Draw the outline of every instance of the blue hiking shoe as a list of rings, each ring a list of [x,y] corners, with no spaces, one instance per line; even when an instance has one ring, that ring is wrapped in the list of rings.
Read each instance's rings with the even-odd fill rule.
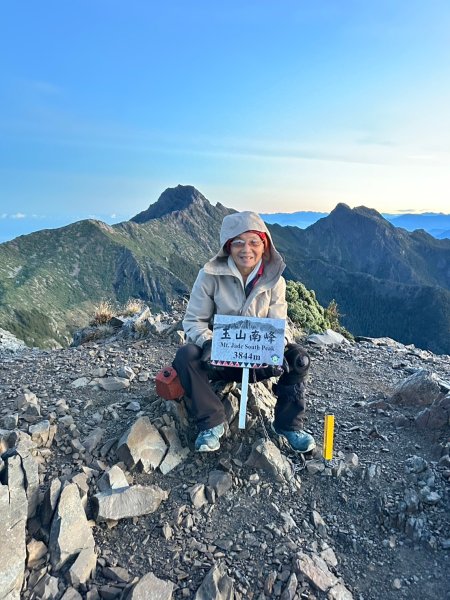
[[[224,425],[223,423],[211,428],[206,430],[200,431],[196,439],[195,443],[195,447],[196,451],[201,452],[208,452],[217,451],[220,447],[220,439],[224,433]]]
[[[277,435],[285,438],[293,450],[302,453],[306,453],[312,451],[316,446],[313,436],[302,430],[291,431],[276,429],[272,422],[272,428],[273,432]]]

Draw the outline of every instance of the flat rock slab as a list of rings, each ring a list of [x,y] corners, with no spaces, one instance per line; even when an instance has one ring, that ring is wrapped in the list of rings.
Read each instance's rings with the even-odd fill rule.
[[[101,476],[97,483],[98,488],[100,492],[107,492],[111,490],[129,487],[128,482],[122,469],[118,465],[114,465]]]
[[[327,592],[338,583],[338,580],[329,569],[327,564],[323,558],[315,554],[309,555],[305,553],[300,553],[294,560],[293,565],[296,572],[303,575],[318,589],[323,592]]]
[[[122,488],[100,493],[93,496],[94,510],[97,521],[118,520],[124,518],[134,517],[155,512],[162,501],[167,499],[169,494],[165,491],[155,485],[146,486],[137,485],[126,488]]]
[[[344,344],[349,345],[350,343],[344,336],[337,332],[331,329],[327,329],[324,333],[320,334],[312,334],[307,337],[307,341],[313,344],[320,346],[330,346]]]
[[[114,377],[108,377],[106,378],[98,379],[97,383],[103,390],[108,391],[119,391],[127,388],[130,386],[130,382],[128,378]]]
[[[25,488],[28,504],[28,519],[34,516],[36,512],[39,500],[39,481],[38,464],[37,462],[31,453],[31,451],[35,445],[29,436],[23,432],[21,432],[14,451],[20,456],[22,469],[25,476]]]
[[[24,574],[26,553],[25,536],[25,529],[27,518],[27,509],[28,505],[25,490],[24,474],[22,469],[20,457],[16,455],[8,458],[8,479],[6,485],[0,484],[0,527],[2,548],[0,564],[0,599],[19,600]]]
[[[44,498],[40,506],[39,514],[43,528],[47,530],[49,527],[56,509],[61,490],[62,484],[60,479],[54,479],[45,493]]]
[[[159,466],[160,471],[164,474],[166,474],[172,470],[187,458],[190,452],[189,448],[183,447],[179,438],[176,428],[165,426],[161,428],[161,432],[165,440],[169,445],[169,449],[163,460]]]
[[[167,451],[167,446],[157,429],[150,421],[149,417],[141,417],[134,423],[130,429],[126,431],[118,441],[117,454],[120,459],[130,468],[138,467],[146,472],[156,469],[162,461]]]
[[[97,561],[97,555],[92,547],[90,547],[82,550],[69,570],[68,577],[69,582],[75,587],[79,587],[80,584],[84,584],[90,578],[93,571],[95,570]]]
[[[87,520],[85,512],[81,502],[77,485],[72,483],[63,488],[51,526],[50,533],[49,546],[51,553],[51,563],[55,569],[61,568],[67,560],[87,548],[94,548],[95,544],[92,532]]]
[[[173,588],[174,584],[170,581],[163,580],[158,578],[152,573],[150,572],[140,579],[138,583],[133,588],[129,594],[127,600],[171,600],[173,596]]]
[[[77,389],[78,388],[85,387],[89,384],[90,380],[88,377],[81,377],[71,382],[70,386],[73,388]]]

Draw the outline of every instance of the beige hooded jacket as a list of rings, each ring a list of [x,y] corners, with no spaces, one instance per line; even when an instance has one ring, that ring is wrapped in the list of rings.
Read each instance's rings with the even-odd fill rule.
[[[212,325],[214,314],[233,315],[241,315],[287,319],[287,303],[285,297],[286,283],[281,275],[286,265],[274,246],[269,232],[265,224],[257,214],[252,212],[239,212],[226,216],[223,220],[220,235],[221,249],[200,271],[194,284],[183,322],[183,328],[189,341],[201,347],[205,341],[212,338]],[[270,241],[270,247],[263,256],[264,266],[263,274],[247,298],[242,283],[235,275],[228,265],[228,255],[223,248],[227,241],[249,230],[261,231],[266,233]]]

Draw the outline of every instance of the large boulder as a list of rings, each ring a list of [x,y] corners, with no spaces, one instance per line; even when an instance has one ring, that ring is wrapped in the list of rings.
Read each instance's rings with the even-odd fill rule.
[[[175,427],[165,426],[161,428],[161,432],[165,440],[169,446],[169,449],[163,460],[159,466],[160,471],[164,474],[166,474],[172,470],[187,458],[190,452],[189,448],[183,447],[179,438],[177,431]]]
[[[90,548],[94,548],[95,544],[92,532],[87,520],[86,515],[80,497],[77,484],[71,483],[62,489],[56,511],[51,525],[49,545],[51,553],[51,563],[56,570],[60,569],[66,561],[80,553],[83,549]]]
[[[265,471],[278,482],[283,482],[290,481],[293,477],[294,473],[291,461],[285,456],[280,451],[273,442],[263,439],[258,439],[253,445],[251,453],[246,462],[246,465]]]
[[[413,406],[430,406],[441,394],[439,379],[436,374],[425,369],[421,369],[396,385],[391,400],[394,404]]]
[[[324,333],[317,334],[312,334],[307,337],[307,341],[312,344],[319,346],[331,346],[344,344],[349,345],[350,343],[343,335],[331,329],[327,329]]]
[[[105,471],[98,481],[97,485],[100,492],[106,492],[113,489],[117,489],[129,487],[129,485],[124,472],[118,465],[113,465],[109,470]]]
[[[445,396],[445,397],[435,400],[431,406],[424,409],[416,415],[415,422],[419,428],[436,429],[440,429],[446,426],[450,425],[450,393]]]
[[[122,436],[118,441],[117,454],[120,459],[131,469],[137,467],[146,472],[156,469],[160,464],[166,454],[167,446],[157,429],[150,421],[149,417],[140,417]]]
[[[25,488],[25,478],[20,457],[17,455],[7,458],[7,468],[2,472],[3,484],[0,479],[0,536],[2,547],[5,551],[1,553],[0,568],[0,599],[19,600],[24,574],[26,554],[26,546],[25,541],[28,504]]]
[[[146,486],[136,485],[129,487],[114,489],[99,493],[93,496],[94,515],[97,521],[119,520],[120,519],[138,516],[155,512],[162,501],[168,499],[168,493],[155,485]]]

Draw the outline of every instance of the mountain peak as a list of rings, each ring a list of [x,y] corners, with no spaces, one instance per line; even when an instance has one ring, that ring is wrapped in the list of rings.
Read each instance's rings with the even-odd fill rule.
[[[352,216],[360,215],[365,217],[376,218],[380,219],[384,221],[386,220],[379,212],[374,209],[369,208],[365,206],[359,206],[352,209],[347,204],[343,203],[338,203],[335,208],[331,211],[329,216],[354,215]]]
[[[210,205],[209,201],[194,186],[186,185],[178,185],[173,188],[168,188],[162,193],[157,201],[149,206],[147,210],[141,212],[129,220],[138,223],[144,223],[150,220],[160,218],[168,214],[178,211],[184,210],[194,205],[201,206]]]

